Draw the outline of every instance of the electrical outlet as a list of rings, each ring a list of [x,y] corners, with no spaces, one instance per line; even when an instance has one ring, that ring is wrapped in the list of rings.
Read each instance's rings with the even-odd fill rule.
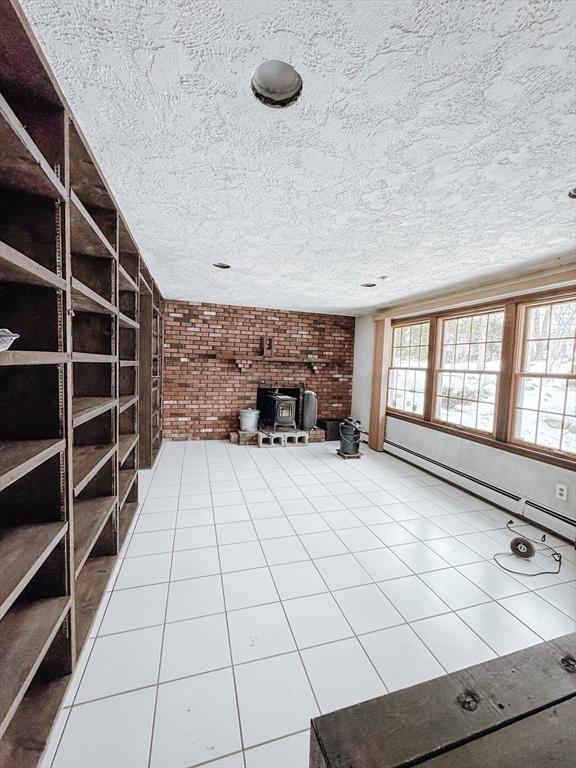
[[[555,495],[557,499],[564,502],[568,501],[568,487],[566,484],[556,483],[556,493]]]

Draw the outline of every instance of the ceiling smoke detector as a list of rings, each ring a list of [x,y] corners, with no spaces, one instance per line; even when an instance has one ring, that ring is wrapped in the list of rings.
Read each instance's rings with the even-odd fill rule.
[[[229,264],[225,263],[213,263],[212,267],[213,266],[216,268],[226,270],[226,269],[230,269],[231,267]]]
[[[277,60],[268,60],[259,65],[254,72],[251,79],[251,85],[253,93],[262,103],[272,107],[285,107],[296,101],[302,92],[303,83],[299,73],[288,63]]]

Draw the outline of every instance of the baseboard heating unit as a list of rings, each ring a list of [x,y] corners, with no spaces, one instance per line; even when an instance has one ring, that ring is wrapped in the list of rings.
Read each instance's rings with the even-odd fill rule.
[[[432,474],[450,482],[475,495],[521,518],[563,538],[573,544],[576,537],[576,520],[536,502],[505,489],[473,475],[390,440],[384,439],[384,450]]]

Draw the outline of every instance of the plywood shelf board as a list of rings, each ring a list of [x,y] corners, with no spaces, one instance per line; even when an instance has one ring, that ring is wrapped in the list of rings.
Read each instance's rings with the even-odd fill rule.
[[[116,504],[116,496],[107,496],[83,500],[78,499],[74,501],[74,551],[75,573],[77,579],[85,562],[114,509]]]
[[[119,503],[121,508],[128,495],[137,476],[137,469],[126,469],[119,471]]]
[[[103,445],[87,445],[81,446],[75,445],[73,448],[73,487],[74,495],[78,495],[116,451],[116,444],[105,444]]]
[[[70,596],[43,599],[13,606],[0,624],[0,646],[3,650],[3,662],[0,668],[0,736],[2,735],[53,640],[70,607]]]
[[[77,652],[81,649],[89,632],[113,568],[117,560],[117,556],[102,556],[87,559],[76,581],[75,588],[75,598],[76,609],[75,613],[76,627],[76,644]]]
[[[116,315],[118,311],[116,307],[108,300],[81,282],[77,279],[73,277],[71,283],[71,298],[72,308],[77,311],[92,313]]]
[[[4,242],[0,241],[0,281],[20,283],[57,289],[66,290],[67,285],[66,280]]]
[[[71,190],[70,195],[71,207],[70,205],[71,245],[72,252],[82,253],[90,256],[117,259],[117,254],[75,192]]]
[[[117,403],[116,398],[106,397],[74,397],[72,400],[72,406],[73,426],[76,427],[112,409]]]
[[[121,414],[123,412],[138,402],[138,395],[134,394],[135,395],[127,395],[119,397],[119,404],[120,402],[119,410]]]
[[[119,290],[123,291],[127,291],[138,292],[138,287],[136,283],[133,279],[121,264],[119,266]]]
[[[139,506],[138,502],[129,502],[125,501],[120,510],[119,521],[119,537],[120,545],[124,542],[127,532]]]
[[[68,523],[63,521],[33,525],[24,525],[6,529],[0,532],[0,561],[3,575],[0,581],[0,619],[4,616],[10,607],[54,549],[62,539],[68,530]]]
[[[0,491],[21,478],[40,465],[65,449],[66,443],[64,439],[51,439],[52,440],[16,441],[0,442]]]
[[[119,313],[119,322],[122,327],[133,329],[138,329],[138,322],[122,313]]]
[[[117,357],[114,355],[97,354],[93,353],[77,352],[72,352],[72,362],[79,363],[106,363],[108,364],[117,362]]]
[[[0,158],[0,170],[7,186],[38,196],[64,200],[67,196],[65,187],[38,148],[3,96],[0,93],[0,144],[2,151]]]
[[[69,354],[64,352],[56,352],[7,350],[0,353],[0,366],[18,366],[41,365],[57,365],[69,362],[71,358]]]
[[[131,434],[124,434],[119,436],[119,445],[118,449],[119,455],[119,460],[120,464],[123,464],[136,444],[138,440],[138,435],[133,433]]]

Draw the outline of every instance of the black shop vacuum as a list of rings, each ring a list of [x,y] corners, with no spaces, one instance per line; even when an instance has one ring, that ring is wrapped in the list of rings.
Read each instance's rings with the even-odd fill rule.
[[[360,421],[347,417],[339,424],[340,448],[336,450],[338,454],[344,458],[361,458],[360,445],[362,435],[368,435],[368,433],[362,426]]]

